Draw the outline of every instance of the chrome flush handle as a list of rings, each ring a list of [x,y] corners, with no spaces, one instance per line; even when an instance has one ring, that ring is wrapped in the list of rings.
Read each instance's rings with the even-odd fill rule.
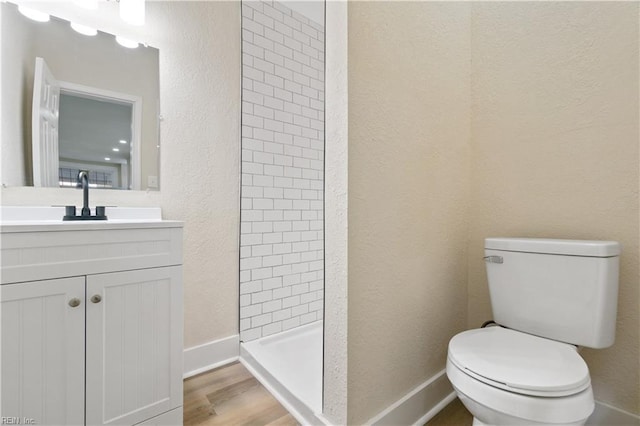
[[[494,255],[490,256],[485,256],[482,258],[486,261],[485,262],[491,263],[495,263],[502,264],[503,262],[503,257],[501,256],[497,256]]]

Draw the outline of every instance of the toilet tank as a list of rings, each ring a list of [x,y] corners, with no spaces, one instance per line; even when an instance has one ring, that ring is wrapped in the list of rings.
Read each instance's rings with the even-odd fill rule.
[[[617,306],[620,244],[613,241],[564,240],[517,238],[486,238],[485,243],[485,260],[494,320],[503,326],[535,335],[572,344],[594,348],[606,348],[614,343]]]

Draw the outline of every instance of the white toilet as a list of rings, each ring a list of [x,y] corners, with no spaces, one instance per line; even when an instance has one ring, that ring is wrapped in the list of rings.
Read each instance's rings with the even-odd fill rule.
[[[593,411],[594,402],[588,367],[578,353],[578,346],[605,348],[614,343],[617,305],[620,246],[618,242],[511,238],[487,238],[485,242],[485,258],[492,308],[496,325],[462,332],[452,338],[449,344],[446,372],[459,398],[474,417],[473,425],[583,425]]]

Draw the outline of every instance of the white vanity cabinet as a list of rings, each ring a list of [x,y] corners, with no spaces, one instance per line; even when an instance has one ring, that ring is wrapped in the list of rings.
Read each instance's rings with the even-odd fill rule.
[[[90,425],[178,424],[182,424],[182,359],[183,337],[182,268],[182,223],[170,221],[46,224],[2,224],[1,229],[1,357],[1,396],[0,417],[16,418],[24,424],[32,419],[35,424],[83,424]]]
[[[135,424],[170,410],[182,404],[182,321],[175,321],[176,316],[182,316],[181,266],[165,267],[87,276],[86,337],[86,421],[87,425],[110,424]]]
[[[37,424],[84,424],[85,319],[85,277],[68,278],[4,285],[0,288],[1,308],[1,398],[0,413],[3,418],[33,419]],[[68,303],[75,300],[80,301],[79,305],[73,307]]]

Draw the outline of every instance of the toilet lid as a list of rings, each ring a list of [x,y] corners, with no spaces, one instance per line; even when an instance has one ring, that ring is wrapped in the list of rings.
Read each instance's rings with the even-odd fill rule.
[[[466,373],[488,384],[514,392],[530,395],[547,396],[567,396],[581,391],[590,386],[589,372],[585,362],[578,354],[574,346],[567,344],[500,327],[488,327],[463,332],[453,337],[450,341],[448,355],[453,364]]]

